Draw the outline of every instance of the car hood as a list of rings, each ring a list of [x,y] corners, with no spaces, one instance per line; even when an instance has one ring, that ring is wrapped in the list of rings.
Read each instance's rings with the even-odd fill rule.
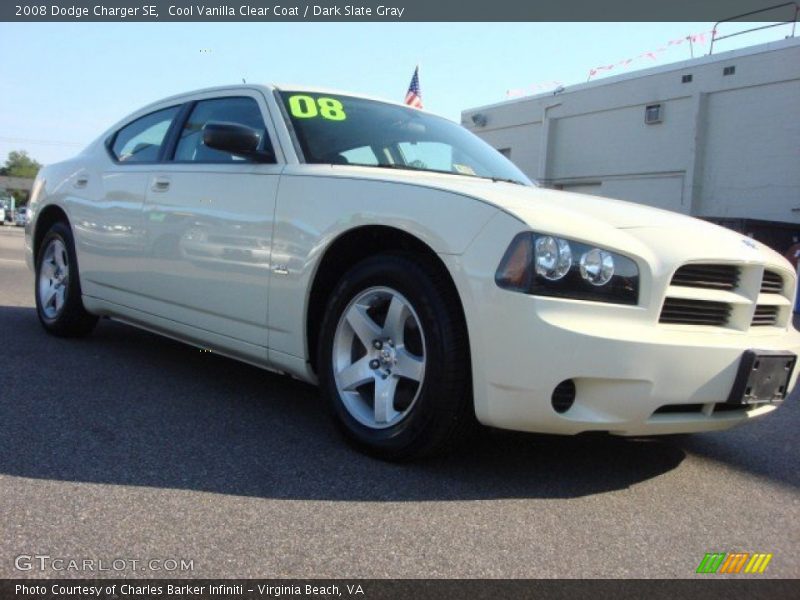
[[[671,227],[685,225],[696,220],[681,214],[636,203],[596,196],[562,191],[539,187],[524,186],[481,179],[453,182],[449,187],[454,191],[479,197],[503,210],[521,218],[527,222],[530,217],[544,213],[555,213],[566,219],[594,219],[612,227],[623,229],[639,227]]]
[[[338,176],[354,175],[364,179],[379,179],[437,188],[476,198],[493,205],[527,222],[533,215],[556,214],[562,219],[593,219],[616,228],[679,226],[695,220],[676,213],[631,202],[531,186],[526,186],[474,177],[407,170],[378,169],[366,167],[335,165],[333,169]]]
[[[676,260],[691,260],[699,257],[723,261],[766,262],[790,268],[786,260],[768,247],[733,231],[693,217],[628,201],[489,180],[481,178],[424,172],[367,168],[351,166],[334,166],[338,175],[381,180],[430,187],[470,197],[492,205],[519,220],[535,231],[560,235],[571,239],[590,242],[602,239],[613,248],[629,250],[656,260],[659,255],[673,256]]]

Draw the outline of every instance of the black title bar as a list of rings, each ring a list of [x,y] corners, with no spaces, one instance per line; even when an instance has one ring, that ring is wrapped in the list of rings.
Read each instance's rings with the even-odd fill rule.
[[[651,600],[675,600],[685,598],[702,598],[706,600],[768,600],[796,597],[797,581],[745,577],[725,579],[711,575],[689,580],[427,580],[358,580],[342,579],[270,580],[238,579],[208,580],[176,579],[172,580],[124,579],[26,579],[0,580],[0,597],[4,600],[86,600],[90,598],[101,600],[261,600],[269,599],[306,600],[336,599],[341,600],[386,600],[390,599],[427,600],[517,600],[558,600],[647,598]]]
[[[386,0],[379,2],[368,0],[345,2],[322,0],[311,2],[290,0],[54,0],[4,0],[0,5],[0,21],[21,22],[80,22],[85,21],[130,22],[293,22],[305,21],[352,22],[421,22],[434,21],[451,22],[616,21],[630,22],[653,21],[700,21],[715,22],[741,14],[752,13],[744,18],[748,21],[776,22],[794,20],[797,13],[794,2],[765,12],[754,12],[780,3],[775,0],[622,0]]]

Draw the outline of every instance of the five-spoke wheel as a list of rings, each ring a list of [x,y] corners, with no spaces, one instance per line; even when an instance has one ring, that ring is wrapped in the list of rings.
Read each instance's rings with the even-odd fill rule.
[[[61,336],[80,336],[88,334],[96,324],[97,317],[87,312],[83,305],[79,274],[72,232],[66,222],[55,222],[45,234],[36,252],[36,265],[35,296],[38,316],[42,324],[48,332]]]
[[[341,317],[335,334],[332,362],[337,388],[346,408],[357,421],[368,427],[375,428],[390,427],[406,417],[413,408],[421,390],[425,373],[425,343],[424,334],[419,318],[408,300],[396,290],[386,287],[374,287],[365,290],[353,298]]]
[[[38,279],[38,287],[39,301],[45,316],[49,319],[56,319],[64,306],[69,280],[69,260],[66,248],[62,240],[54,237],[42,250],[43,254]]]
[[[406,254],[382,254],[365,259],[345,273],[329,298],[320,334],[317,363],[322,392],[328,399],[338,424],[347,438],[362,450],[386,459],[399,460],[429,455],[444,449],[475,423],[471,399],[471,372],[466,327],[457,294],[443,266],[430,256]]]

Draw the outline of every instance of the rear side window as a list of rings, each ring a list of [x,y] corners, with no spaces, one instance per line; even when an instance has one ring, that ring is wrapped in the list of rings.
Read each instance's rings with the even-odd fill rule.
[[[261,140],[259,150],[272,151],[265,124],[259,106],[252,97],[228,97],[199,101],[194,107],[181,132],[174,156],[174,161],[187,162],[209,162],[213,163],[248,162],[246,158],[208,147],[203,142],[203,127],[210,122],[231,123],[248,127],[258,132]]]
[[[155,112],[140,118],[125,126],[117,132],[112,147],[112,153],[119,162],[129,163],[156,162],[159,158],[160,150],[170,126],[179,110],[177,106]]]

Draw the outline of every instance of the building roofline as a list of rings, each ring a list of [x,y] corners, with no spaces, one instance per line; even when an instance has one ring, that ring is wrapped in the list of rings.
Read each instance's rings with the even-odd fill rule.
[[[556,95],[552,91],[529,95],[484,105],[472,107],[462,110],[462,117],[468,113],[542,99],[605,86],[632,80],[714,63],[732,60],[741,57],[783,50],[787,48],[800,46],[800,38],[788,38],[784,39],[714,54],[652,67],[581,83],[566,85],[564,90]]]

